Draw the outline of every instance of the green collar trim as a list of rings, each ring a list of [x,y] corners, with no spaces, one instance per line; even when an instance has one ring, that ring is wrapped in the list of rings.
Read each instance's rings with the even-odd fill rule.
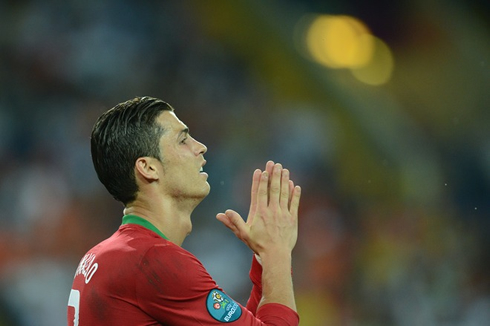
[[[138,216],[134,215],[124,215],[122,221],[122,225],[129,224],[136,224],[144,227],[156,233],[163,238],[167,240],[169,240],[163,233],[147,220]]]

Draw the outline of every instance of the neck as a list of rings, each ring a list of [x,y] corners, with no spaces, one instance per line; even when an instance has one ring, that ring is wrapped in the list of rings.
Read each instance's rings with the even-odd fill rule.
[[[179,246],[181,246],[185,238],[192,231],[191,214],[198,203],[193,204],[191,200],[185,200],[187,201],[164,198],[153,199],[146,197],[140,193],[135,201],[127,205],[124,210],[124,215],[136,215],[147,220],[165,235],[170,241]]]

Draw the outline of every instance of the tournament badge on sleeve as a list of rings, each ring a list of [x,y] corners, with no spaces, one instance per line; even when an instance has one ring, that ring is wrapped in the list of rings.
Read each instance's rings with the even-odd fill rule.
[[[236,320],[240,317],[242,312],[241,307],[222,291],[213,288],[210,292],[207,298],[206,306],[209,313],[212,317],[218,321],[227,323],[232,322]]]

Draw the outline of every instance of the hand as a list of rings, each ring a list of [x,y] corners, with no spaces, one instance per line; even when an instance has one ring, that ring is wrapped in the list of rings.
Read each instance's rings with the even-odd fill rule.
[[[265,171],[255,170],[253,176],[250,211],[246,223],[238,213],[232,210],[228,210],[224,213],[219,213],[216,218],[235,233],[234,234],[258,255],[264,252],[278,250],[291,252],[297,242],[298,218],[298,210],[301,192],[301,188],[293,183],[289,178],[289,171],[269,160],[266,165]]]

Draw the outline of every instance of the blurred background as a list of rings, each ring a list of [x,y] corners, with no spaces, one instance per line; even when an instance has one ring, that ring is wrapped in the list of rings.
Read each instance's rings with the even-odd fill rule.
[[[158,97],[170,103],[195,137],[208,146],[206,167],[212,191],[193,214],[194,229],[183,245],[201,260],[215,279],[232,297],[244,304],[251,287],[247,276],[252,255],[214,216],[230,207],[247,216],[252,172],[271,158],[289,168],[296,183],[303,187],[299,240],[294,252],[294,282],[302,326],[342,325],[490,325],[490,18],[487,0],[413,0],[409,1],[311,0],[268,1],[252,0],[192,1],[70,0],[50,1],[2,0],[0,9],[0,326],[66,326],[66,306],[75,270],[85,251],[109,236],[120,226],[123,206],[113,200],[97,179],[90,159],[89,140],[92,125],[101,113],[120,102],[143,94]]]

